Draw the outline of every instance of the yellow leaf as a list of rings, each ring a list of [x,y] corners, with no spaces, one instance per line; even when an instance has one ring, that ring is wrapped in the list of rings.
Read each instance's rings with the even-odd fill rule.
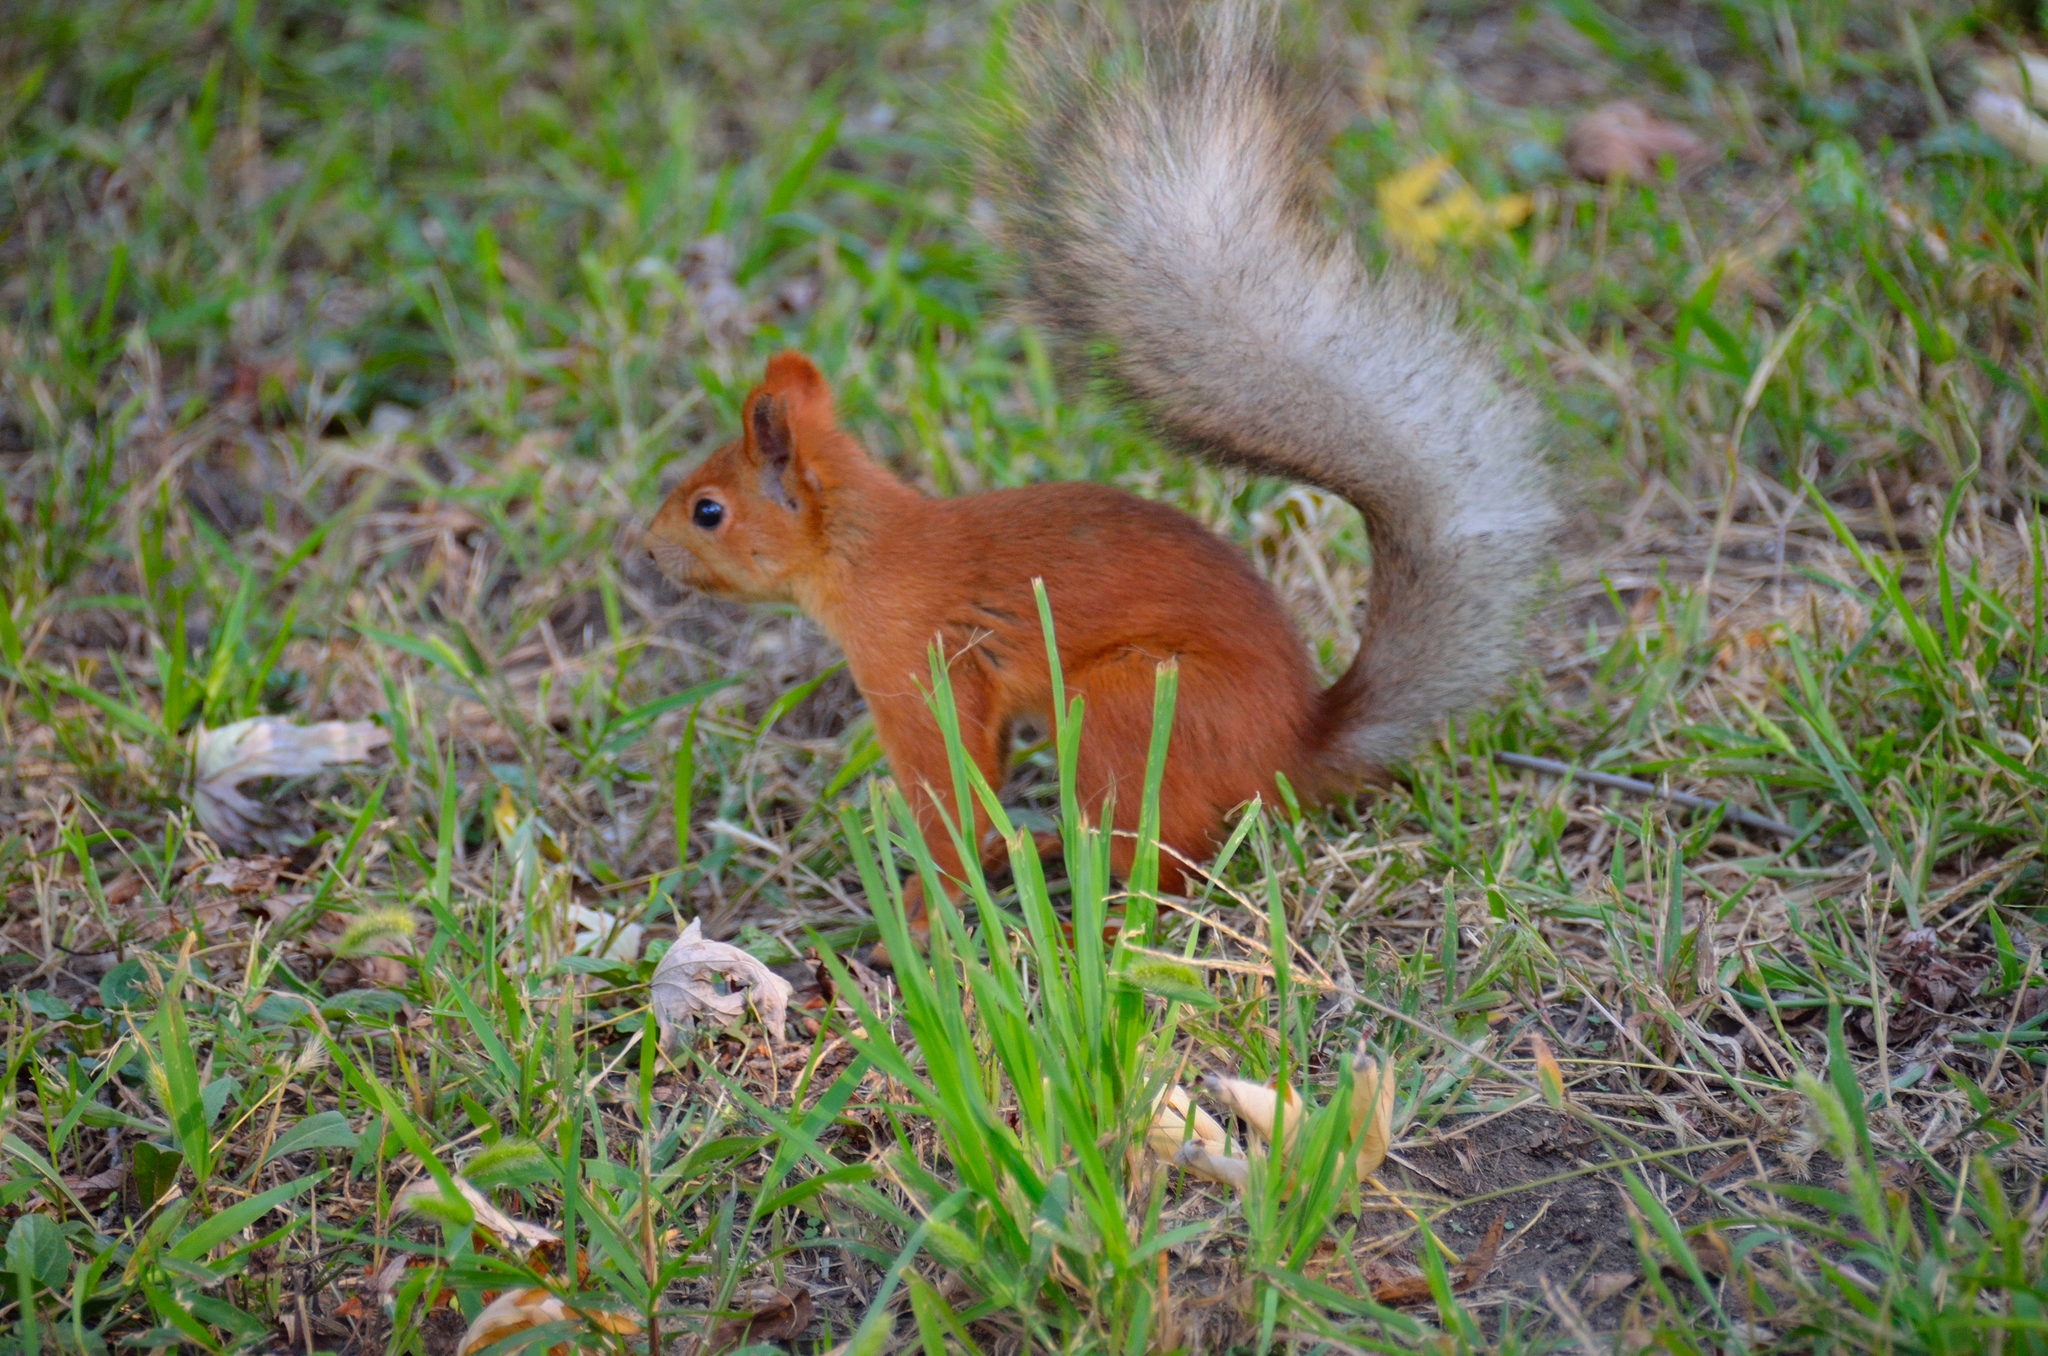
[[[1457,175],[1444,156],[1431,156],[1381,182],[1376,195],[1382,224],[1395,243],[1424,262],[1431,260],[1439,243],[1512,228],[1528,218],[1532,201],[1524,194],[1511,194],[1488,204]]]
[[[517,831],[520,819],[516,803],[509,787],[502,785],[492,815],[493,823],[502,845],[509,847]]]
[[[1541,1035],[1532,1033],[1530,1039],[1536,1062],[1538,1083],[1545,1099],[1553,1109],[1562,1109],[1565,1103],[1566,1092],[1562,1071],[1549,1046]]]

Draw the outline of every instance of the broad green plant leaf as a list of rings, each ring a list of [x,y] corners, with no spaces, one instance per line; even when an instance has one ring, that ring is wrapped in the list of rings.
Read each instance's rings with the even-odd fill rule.
[[[324,1148],[354,1149],[358,1142],[357,1132],[352,1129],[345,1114],[338,1110],[330,1110],[303,1119],[280,1135],[262,1159],[265,1163],[289,1154]]]

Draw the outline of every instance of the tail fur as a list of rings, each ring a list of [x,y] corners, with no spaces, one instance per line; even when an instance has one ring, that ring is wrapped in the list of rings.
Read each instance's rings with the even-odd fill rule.
[[[1080,62],[1053,57],[1037,72],[1025,165],[1009,217],[1039,319],[1074,352],[1092,352],[1097,369],[1168,438],[1218,461],[1307,482],[1343,496],[1362,513],[1374,555],[1355,662],[1325,695],[1315,760],[1332,780],[1357,779],[1407,754],[1445,718],[1489,696],[1519,664],[1519,633],[1560,519],[1537,448],[1534,402],[1507,385],[1496,360],[1455,328],[1448,304],[1415,281],[1373,276],[1320,216],[1319,130],[1273,58],[1270,13],[1260,0],[1221,0],[1206,7],[1184,47],[1148,53],[1143,72],[1109,79],[1082,76]]]

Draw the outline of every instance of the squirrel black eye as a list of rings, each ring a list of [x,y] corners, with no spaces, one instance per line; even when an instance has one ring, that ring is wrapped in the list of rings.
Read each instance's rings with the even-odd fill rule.
[[[692,521],[698,527],[704,529],[714,529],[722,523],[725,515],[724,505],[707,497],[696,502],[692,510]]]

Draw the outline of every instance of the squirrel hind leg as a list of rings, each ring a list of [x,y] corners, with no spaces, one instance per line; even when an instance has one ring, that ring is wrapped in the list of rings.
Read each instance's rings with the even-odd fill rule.
[[[1160,795],[1159,889],[1169,894],[1183,893],[1191,864],[1207,860],[1219,846],[1227,810],[1271,785],[1270,769],[1283,753],[1278,742],[1261,736],[1287,724],[1271,717],[1285,706],[1257,683],[1235,684],[1213,664],[1184,658]],[[1116,837],[1111,844],[1111,870],[1126,879],[1133,861],[1152,736],[1157,667],[1149,656],[1126,655],[1076,674],[1069,686],[1084,693],[1087,705],[1076,777],[1087,813],[1099,822],[1106,802],[1112,802]]]

